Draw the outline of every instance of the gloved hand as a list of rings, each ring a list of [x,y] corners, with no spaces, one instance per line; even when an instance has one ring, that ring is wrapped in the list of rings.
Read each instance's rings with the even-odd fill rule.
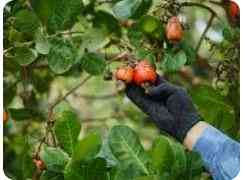
[[[187,133],[196,123],[200,121],[200,117],[195,108],[193,104],[191,99],[185,90],[179,87],[173,85],[162,79],[158,77],[155,87],[154,87],[148,91],[150,92],[146,94],[144,89],[140,87],[133,84],[128,85],[126,89],[127,96],[143,111],[152,119],[159,129],[168,133],[179,140],[182,143]]]

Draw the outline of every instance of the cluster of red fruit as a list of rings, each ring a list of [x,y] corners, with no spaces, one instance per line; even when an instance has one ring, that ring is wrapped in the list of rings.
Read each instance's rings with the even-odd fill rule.
[[[135,65],[135,67],[128,66],[124,66],[118,69],[116,73],[116,77],[118,81],[119,80],[126,82],[124,83],[134,83],[137,85],[142,85],[146,83],[154,84],[155,80],[156,82],[157,74],[155,68],[146,60],[142,60]]]

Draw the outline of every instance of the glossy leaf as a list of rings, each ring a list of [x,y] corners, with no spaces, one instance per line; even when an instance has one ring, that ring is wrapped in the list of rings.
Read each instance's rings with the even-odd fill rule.
[[[62,174],[61,173],[57,173],[50,171],[44,171],[41,176],[40,179],[41,180],[63,180],[64,178]]]
[[[140,17],[148,11],[151,6],[152,2],[151,0],[121,0],[114,5],[113,10],[114,13],[118,18],[123,19],[134,18],[138,18]]]
[[[14,27],[19,31],[25,33],[34,33],[40,25],[39,20],[35,14],[35,13],[32,12],[28,10],[20,10],[22,11],[18,11],[15,16]]]
[[[186,55],[184,51],[180,51],[176,54],[170,53],[166,53],[164,57],[163,68],[166,72],[174,72],[178,70],[184,65],[186,64],[187,60],[187,59]]]
[[[148,156],[145,152],[142,146],[138,137],[135,132],[126,126],[115,126],[111,131],[109,137],[109,144],[113,154],[124,167],[131,167],[132,170],[140,173],[143,175],[149,175],[151,172],[149,168],[149,164],[150,160]]]
[[[41,54],[46,55],[49,53],[50,48],[50,44],[48,40],[45,36],[45,35],[40,32],[38,32],[37,34],[36,32],[35,41],[35,48],[37,52]]]
[[[93,159],[99,153],[102,143],[101,137],[97,134],[90,134],[83,139],[78,142],[74,150],[74,152],[72,156],[72,160],[75,161],[87,161]]]
[[[63,112],[58,114],[58,117],[56,118],[55,129],[55,134],[60,145],[69,155],[72,155],[74,151],[74,149],[78,140],[78,136],[80,132],[81,128],[81,124],[78,120],[76,115],[73,112],[69,111],[65,111]]]
[[[89,162],[85,163],[73,162],[74,161],[69,162],[64,171],[65,180],[73,180],[77,179],[88,180],[107,180],[107,173],[106,162],[105,160],[100,158],[95,158],[97,159],[92,160]]]
[[[58,74],[61,74],[69,70],[75,62],[76,54],[77,53],[76,51],[73,47],[71,43],[65,40],[61,39],[53,39],[51,42],[51,48],[48,55],[48,63],[51,70]]]
[[[106,65],[104,58],[103,58],[98,55],[94,53],[86,53],[81,60],[81,64],[82,68],[88,72],[89,74],[94,75],[98,75],[103,73],[105,69]]]
[[[121,36],[121,28],[119,24],[119,21],[111,14],[105,11],[99,10],[101,11],[96,12],[95,17],[93,21],[96,28],[103,29],[110,35],[110,34],[114,34],[118,36]]]
[[[162,28],[163,29],[161,22],[156,18],[152,16],[146,15],[148,16],[144,16],[140,19],[139,24],[139,28],[140,26],[141,31],[147,34],[153,34],[155,30],[156,31],[158,28]]]
[[[170,140],[167,138],[163,136],[159,136],[153,143],[153,146],[151,152],[152,162],[153,166],[155,169],[159,174],[163,174],[166,170],[166,172],[170,171],[172,166],[173,166],[175,160],[175,156],[171,146],[169,142]]]
[[[34,50],[30,48],[26,47],[18,47],[14,49],[14,59],[20,64],[18,65],[24,66],[28,65],[32,63],[36,60],[37,56],[37,52]]]
[[[232,106],[226,102],[225,98],[217,91],[211,87],[209,86],[202,86],[200,87],[192,90],[191,93],[193,99],[197,106],[199,111],[204,119],[215,126],[224,130],[229,130],[235,122],[234,121],[234,112]]]
[[[45,146],[40,153],[40,157],[41,159],[44,163],[47,169],[47,170],[59,173],[60,171],[61,173],[64,169],[69,160],[69,156],[65,152],[58,148],[51,147],[47,147]]]

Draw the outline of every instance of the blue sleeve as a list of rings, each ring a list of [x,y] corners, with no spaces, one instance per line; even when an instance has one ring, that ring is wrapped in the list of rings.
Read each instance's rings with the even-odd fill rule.
[[[199,152],[204,162],[204,164],[207,169],[211,174],[213,176],[214,180],[230,180],[236,177],[238,174],[240,170],[240,144],[228,137],[218,130],[213,127],[209,126],[211,127],[206,128],[199,139],[197,141],[193,148],[193,150]]]

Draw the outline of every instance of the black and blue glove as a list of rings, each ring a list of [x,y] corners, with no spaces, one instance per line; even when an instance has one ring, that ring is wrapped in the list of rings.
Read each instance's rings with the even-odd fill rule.
[[[200,117],[192,102],[191,98],[188,95],[186,91],[182,88],[171,84],[159,77],[158,78],[156,84],[153,88],[151,88],[147,94],[146,94],[144,89],[140,87],[133,84],[128,85],[126,89],[127,96],[143,111],[152,119],[159,129],[166,132],[172,136],[176,138],[182,143],[187,133],[194,125],[200,121]]]

